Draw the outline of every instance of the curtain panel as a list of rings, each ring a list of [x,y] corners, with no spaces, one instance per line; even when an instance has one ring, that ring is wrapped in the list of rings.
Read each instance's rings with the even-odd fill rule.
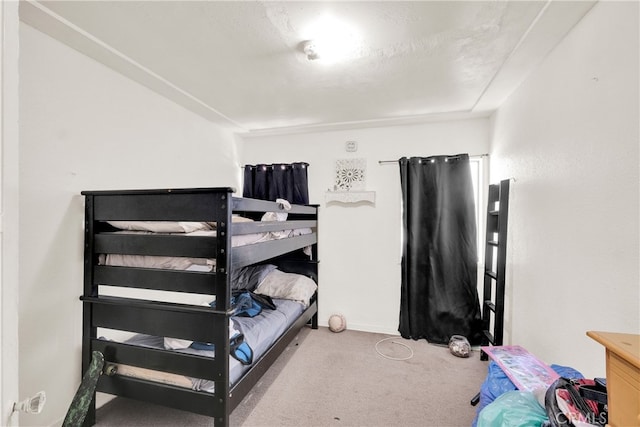
[[[472,345],[481,344],[481,320],[477,286],[477,256],[476,225],[473,188],[468,154],[461,155],[404,158],[399,159],[403,205],[403,248],[399,332],[404,338],[420,339],[424,338],[433,343],[448,344],[451,335],[464,335]]]
[[[302,162],[287,164],[281,163],[266,165],[268,164],[244,165],[244,174],[243,197],[274,201],[279,198],[284,199],[294,204],[309,204],[308,185],[308,180],[307,171],[309,164]]]

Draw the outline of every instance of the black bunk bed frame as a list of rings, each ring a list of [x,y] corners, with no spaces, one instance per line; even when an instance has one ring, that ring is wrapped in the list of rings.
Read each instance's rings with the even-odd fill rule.
[[[274,202],[233,197],[234,188],[211,188],[105,191],[82,191],[85,198],[85,251],[83,309],[82,370],[84,375],[90,365],[92,352],[99,351],[104,354],[106,362],[130,365],[215,381],[215,393],[193,390],[130,377],[101,375],[95,390],[214,417],[216,426],[227,426],[230,414],[303,327],[310,323],[312,328],[317,329],[317,294],[302,315],[234,385],[229,383],[229,319],[232,314],[230,272],[234,269],[269,260],[284,271],[306,274],[317,282],[317,206],[292,205],[286,222],[252,222],[232,223],[232,213],[257,219],[265,212],[282,211],[282,206]],[[211,273],[103,266],[96,262],[100,253],[105,253],[212,258],[216,259],[216,271]],[[214,343],[216,358],[141,347],[101,340],[96,335],[97,327]],[[217,238],[173,235],[140,235],[113,233],[105,220],[154,221],[203,221],[217,223]],[[98,285],[105,285],[215,295],[217,308],[98,295]],[[313,232],[305,235],[233,248],[231,238],[235,235],[290,229],[311,228]],[[95,393],[83,425],[93,425],[95,421]],[[312,246],[311,260],[298,249]]]

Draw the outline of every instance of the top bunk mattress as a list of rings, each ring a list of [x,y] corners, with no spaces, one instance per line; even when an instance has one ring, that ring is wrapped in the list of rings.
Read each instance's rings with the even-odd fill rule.
[[[171,256],[136,255],[110,253],[108,254],[99,254],[98,261],[99,265],[126,267],[165,269],[190,271],[215,272],[216,260],[212,258],[179,257]],[[107,221],[108,224],[117,229],[113,234],[123,235],[174,235],[200,237],[217,237],[217,231],[214,223],[202,222],[132,221]],[[264,232],[233,235],[231,241],[234,248],[310,234],[314,231],[310,227],[286,230],[268,231]],[[233,223],[249,223],[254,221],[235,215],[232,219]],[[311,256],[310,248],[305,246],[304,251],[307,255]]]
[[[149,255],[131,255],[113,253],[109,254],[98,254],[98,264],[119,267],[131,267],[191,271],[214,272],[216,265],[216,258],[203,258]],[[298,228],[296,229],[259,233],[243,234],[232,236],[232,244],[234,248],[310,234],[314,232],[309,228]],[[217,237],[217,231],[201,229],[189,232],[179,233],[172,233],[124,229],[113,234],[179,234],[183,236],[206,237]],[[311,250],[308,246],[303,248],[305,255],[311,256]]]

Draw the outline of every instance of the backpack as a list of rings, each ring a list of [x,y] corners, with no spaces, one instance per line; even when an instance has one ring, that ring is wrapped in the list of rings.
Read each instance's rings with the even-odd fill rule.
[[[605,426],[607,422],[607,404],[606,383],[605,379],[569,379],[561,377],[551,384],[545,394],[545,407],[549,420],[548,425],[552,427],[566,427]]]

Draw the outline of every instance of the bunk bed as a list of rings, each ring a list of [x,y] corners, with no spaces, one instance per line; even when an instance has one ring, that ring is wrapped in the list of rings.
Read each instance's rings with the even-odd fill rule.
[[[85,224],[82,361],[82,374],[88,370],[94,350],[104,354],[105,367],[95,390],[213,417],[217,426],[227,426],[230,414],[305,325],[317,329],[317,207],[233,197],[233,188],[178,189],[103,191],[85,191]],[[286,293],[291,280],[285,280],[287,288],[278,288],[273,295],[266,291],[261,297],[276,306],[276,310],[266,309],[254,318],[238,317],[237,293],[248,290],[234,282],[247,268],[269,266],[266,278],[276,273],[298,283],[298,277],[311,278],[315,288],[306,287],[302,303],[298,292],[290,298]],[[275,313],[286,320],[271,340],[257,344],[251,342],[260,332],[252,333],[250,326]],[[235,358],[239,336],[254,352],[248,361]],[[84,425],[95,424],[95,391]],[[155,264],[146,260],[177,259],[179,265]],[[114,332],[131,335],[125,341],[102,335]],[[197,344],[201,347],[167,345],[167,340]],[[209,304],[196,303],[194,298],[208,298]],[[160,229],[147,229],[149,224]]]

